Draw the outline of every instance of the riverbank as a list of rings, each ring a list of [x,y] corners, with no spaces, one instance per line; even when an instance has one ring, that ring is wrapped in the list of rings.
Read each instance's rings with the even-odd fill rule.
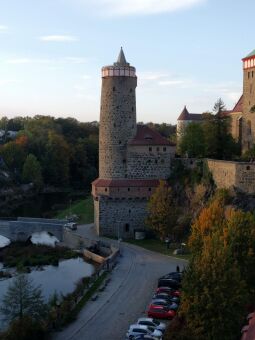
[[[74,202],[71,203],[69,207],[64,209],[60,211],[56,214],[55,218],[62,219],[67,217],[65,216],[75,215],[79,216],[78,217],[77,223],[81,224],[85,224],[92,223],[94,219],[94,213],[93,200],[91,196],[90,196],[85,199],[78,200]]]
[[[2,262],[5,267],[13,267],[22,268],[26,267],[35,266],[52,265],[57,266],[60,260],[69,259],[78,257],[78,253],[66,247],[58,246],[53,247],[45,245],[35,245],[28,241],[27,243],[21,242],[13,242],[8,246],[4,248],[0,249],[0,262]]]

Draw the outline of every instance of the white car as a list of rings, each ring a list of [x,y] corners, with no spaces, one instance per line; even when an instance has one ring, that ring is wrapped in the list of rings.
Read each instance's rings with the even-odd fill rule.
[[[65,227],[72,230],[77,230],[77,223],[71,222],[67,223],[63,226]]]
[[[143,325],[150,326],[164,333],[166,328],[166,324],[155,319],[151,318],[143,317],[138,319],[137,324]]]
[[[134,324],[130,326],[128,331],[126,334],[126,339],[132,339],[139,335],[149,335],[159,340],[162,340],[162,332],[152,327],[144,325]]]

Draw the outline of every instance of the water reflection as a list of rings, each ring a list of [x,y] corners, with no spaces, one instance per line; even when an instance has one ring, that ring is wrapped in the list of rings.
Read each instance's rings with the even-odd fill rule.
[[[33,270],[31,273],[27,274],[33,281],[36,286],[41,285],[42,292],[46,302],[49,298],[55,291],[59,294],[65,295],[72,292],[75,288],[75,283],[83,277],[91,276],[94,272],[94,266],[86,262],[81,258],[75,258],[77,259],[72,259],[60,261],[58,267],[52,266],[44,266],[44,271],[37,270]],[[9,284],[13,282],[13,278],[0,280],[0,301],[2,301],[3,297],[7,291]]]

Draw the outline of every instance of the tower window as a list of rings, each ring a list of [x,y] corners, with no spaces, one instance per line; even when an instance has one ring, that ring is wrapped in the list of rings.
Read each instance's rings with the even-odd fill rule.
[[[160,151],[160,148],[158,146],[156,150],[159,151]]]
[[[166,147],[163,147],[163,151],[165,152],[166,151]]]
[[[111,89],[114,91],[117,89],[114,87]]]
[[[121,144],[121,141],[119,141],[119,144]]]
[[[132,107],[132,113],[134,111],[134,107]]]
[[[149,151],[151,152],[152,151],[152,147],[149,147]]]
[[[161,159],[161,163],[163,164],[164,163],[164,159]]]
[[[133,91],[132,87],[131,89],[130,87],[130,93],[134,92]]]
[[[114,123],[113,126],[116,127],[116,123]]]
[[[129,213],[131,213],[131,210],[129,208]]]
[[[130,188],[128,188],[128,191],[130,191]]]
[[[105,192],[107,192],[107,188],[105,188]]]
[[[123,164],[126,164],[126,159],[123,159]]]
[[[248,80],[250,77],[250,72],[248,72]]]
[[[247,165],[246,170],[250,170],[250,166],[248,166]]]
[[[126,223],[125,226],[125,232],[129,232],[129,227],[130,227],[128,223]]]
[[[159,163],[158,162],[157,158],[156,160],[155,158],[155,164]]]
[[[148,191],[151,191],[151,188],[148,188]]]

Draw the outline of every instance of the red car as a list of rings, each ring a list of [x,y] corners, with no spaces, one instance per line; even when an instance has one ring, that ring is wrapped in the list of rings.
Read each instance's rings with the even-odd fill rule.
[[[147,313],[148,317],[149,317],[157,319],[170,319],[170,320],[175,317],[176,313],[175,311],[171,310],[168,309],[163,306],[156,306],[150,305],[148,310]]]
[[[181,296],[181,292],[177,290],[173,290],[172,288],[166,287],[158,287],[156,293],[158,294],[163,293],[167,293],[171,296],[181,297],[179,296]]]

